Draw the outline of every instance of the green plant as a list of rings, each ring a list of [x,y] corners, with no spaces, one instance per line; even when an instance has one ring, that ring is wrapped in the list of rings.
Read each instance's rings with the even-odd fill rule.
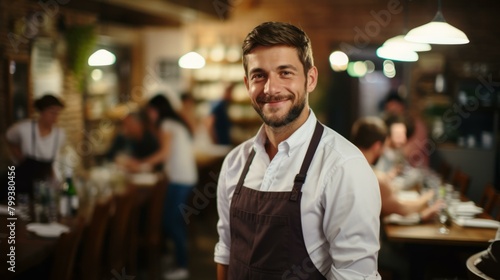
[[[95,47],[97,39],[96,29],[94,25],[85,25],[83,26],[75,26],[68,28],[65,34],[67,45],[67,55],[69,68],[74,74],[80,88],[83,86],[83,80],[88,66],[87,61]]]

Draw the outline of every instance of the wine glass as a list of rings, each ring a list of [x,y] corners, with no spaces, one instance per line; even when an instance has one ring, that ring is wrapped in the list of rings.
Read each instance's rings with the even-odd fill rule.
[[[449,233],[449,229],[448,227],[450,226],[451,222],[450,216],[446,208],[442,208],[439,213],[438,216],[438,220],[440,224],[438,231],[441,234],[447,234]]]

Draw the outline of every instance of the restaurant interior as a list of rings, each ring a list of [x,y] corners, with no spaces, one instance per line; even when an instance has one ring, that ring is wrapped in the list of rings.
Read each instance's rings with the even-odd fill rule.
[[[250,103],[243,80],[241,44],[248,32],[264,21],[289,22],[302,28],[311,38],[315,64],[319,72],[318,86],[309,96],[310,106],[322,123],[349,139],[353,123],[361,117],[381,115],[383,102],[390,92],[396,92],[406,103],[406,110],[425,124],[426,139],[419,142],[411,155],[417,160],[424,158],[419,166],[440,177],[442,185],[450,184],[462,197],[482,209],[475,218],[500,220],[500,30],[499,3],[495,1],[437,0],[351,0],[270,1],[256,0],[139,0],[0,0],[0,159],[0,169],[4,174],[13,164],[5,135],[13,123],[37,116],[33,101],[50,92],[65,102],[57,123],[66,133],[65,145],[61,152],[62,165],[72,167],[80,203],[78,215],[84,216],[85,222],[71,221],[70,238],[45,238],[25,229],[27,223],[17,222],[17,273],[9,273],[6,264],[7,213],[0,213],[2,226],[0,240],[0,279],[31,279],[36,275],[48,279],[102,279],[162,279],[167,265],[161,251],[164,241],[161,237],[159,222],[165,189],[160,187],[168,178],[149,177],[144,174],[127,174],[115,168],[106,155],[125,115],[139,109],[155,94],[162,93],[169,97],[175,108],[182,108],[181,93],[189,93],[194,99],[194,106],[186,112],[195,124],[194,142],[198,175],[198,182],[187,206],[190,211],[186,220],[189,238],[189,279],[216,279],[213,251],[217,239],[217,208],[215,194],[218,174],[224,157],[232,148],[255,135],[263,122]],[[413,255],[412,279],[493,279],[470,270],[470,257],[486,249],[494,238],[498,227],[449,223],[449,234],[439,235],[439,221],[420,225],[382,224],[388,239]],[[214,102],[221,99],[228,85],[232,85],[232,97],[227,112],[231,122],[230,143],[223,145],[212,142],[205,121]],[[425,44],[429,49],[414,51],[395,45],[412,33],[416,36],[423,34],[438,40]],[[455,30],[443,31],[436,27],[423,31],[414,29],[425,24],[443,22],[442,16]],[[114,196],[114,202],[107,205],[89,201],[99,196]],[[428,173],[419,173],[419,188],[429,187]],[[380,269],[383,279],[399,279],[391,270]],[[129,184],[137,185],[133,192],[120,195]],[[57,275],[56,270],[66,271],[72,277]],[[445,41],[446,31],[453,35],[452,41]],[[103,213],[115,213],[116,217],[108,218]]]

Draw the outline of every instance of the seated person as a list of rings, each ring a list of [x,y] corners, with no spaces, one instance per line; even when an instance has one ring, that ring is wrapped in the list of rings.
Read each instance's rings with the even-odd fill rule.
[[[403,200],[399,199],[396,193],[385,175],[379,172],[375,172],[379,183],[382,203],[381,212],[381,219],[393,213],[405,216],[414,213],[418,213],[421,220],[425,222],[433,220],[436,214],[445,206],[443,200],[438,200],[430,206],[427,205],[432,199],[434,195],[433,191],[426,192],[417,199],[413,200]],[[386,125],[380,118],[375,117],[361,118],[353,125],[351,133],[351,140],[360,150],[371,165],[375,164],[380,157],[383,151],[388,132]],[[404,248],[399,248],[398,244],[388,243],[382,230],[381,235],[381,249],[379,252],[379,267],[389,269],[395,274],[394,279],[410,279],[410,272],[408,256],[406,256]]]
[[[421,175],[419,169],[411,166],[404,156],[402,149],[407,142],[408,131],[406,121],[403,117],[395,115],[390,115],[385,120],[385,125],[388,132],[388,136],[385,141],[383,151],[375,166],[376,170],[386,175],[386,180],[391,181],[393,186],[397,189],[408,189],[417,186],[421,180]]]
[[[140,171],[140,168],[132,163],[134,161],[126,160],[124,161],[119,158],[123,156],[140,160],[145,158],[155,153],[159,148],[159,143],[157,137],[146,128],[143,122],[143,117],[141,113],[130,113],[121,121],[121,130],[114,139],[110,148],[106,154],[106,158],[109,160],[115,160],[119,165],[123,165],[124,168],[129,171]],[[158,164],[152,169],[156,171],[162,170],[162,164]]]
[[[382,173],[375,171],[380,187],[382,202],[382,217],[394,213],[405,216],[414,213],[419,213],[422,220],[427,221],[431,220],[438,211],[444,206],[443,201],[439,200],[431,206],[427,207],[428,203],[433,199],[434,193],[432,190],[424,193],[417,199],[413,200],[400,200],[387,177]],[[352,138],[351,140],[361,151],[369,163],[373,166],[382,155],[384,148],[384,143],[387,137],[387,127],[381,119],[373,117],[359,119],[353,126],[351,134]]]

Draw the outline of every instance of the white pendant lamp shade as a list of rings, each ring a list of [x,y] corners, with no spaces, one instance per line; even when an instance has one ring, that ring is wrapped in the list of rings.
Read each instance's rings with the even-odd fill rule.
[[[113,65],[116,61],[116,57],[114,54],[107,50],[103,49],[99,49],[90,56],[88,60],[88,65],[91,66],[104,66]]]
[[[408,49],[402,48],[398,48],[382,45],[384,46],[379,47],[376,52],[377,56],[386,59],[400,61],[408,62],[412,62],[417,61],[419,57],[417,53],[415,51]]]
[[[181,57],[178,62],[178,64],[181,68],[190,69],[200,69],[204,67],[205,65],[205,58],[196,52],[189,52]]]
[[[414,42],[422,43],[437,44],[448,45],[465,44],[469,43],[469,40],[465,33],[449,24],[445,20],[440,10],[439,9],[435,17],[431,22],[415,28],[409,31],[405,37],[406,40]]]
[[[402,48],[411,50],[417,52],[430,51],[432,46],[426,43],[419,43],[413,42],[406,40],[404,35],[399,35],[394,37],[393,37],[385,41],[383,45],[388,47],[395,48]]]

